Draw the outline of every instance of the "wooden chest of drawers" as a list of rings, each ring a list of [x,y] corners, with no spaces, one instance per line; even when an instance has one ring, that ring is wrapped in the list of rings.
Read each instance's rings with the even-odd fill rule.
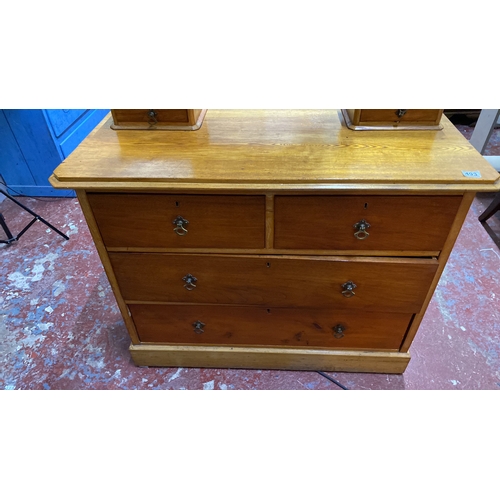
[[[337,111],[210,111],[200,131],[173,136],[171,132],[113,131],[110,120],[104,122],[50,178],[55,187],[77,189],[78,196],[131,337],[130,353],[138,365],[342,370],[402,373],[411,359],[408,351],[476,191],[499,189],[499,176],[444,117],[443,131],[351,133]],[[468,177],[462,172],[473,170],[481,177]]]

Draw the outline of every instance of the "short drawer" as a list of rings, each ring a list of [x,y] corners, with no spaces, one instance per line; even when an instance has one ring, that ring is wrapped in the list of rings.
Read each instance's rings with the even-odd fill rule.
[[[144,109],[113,109],[112,113],[115,124],[119,125],[123,124],[139,122],[146,123],[151,122],[154,118],[157,122],[174,123],[188,123],[188,109],[156,109],[152,110]]]
[[[129,129],[143,130],[164,129],[197,130],[201,127],[206,111],[201,109],[128,109],[112,109],[113,125],[112,123],[111,128],[116,130]]]
[[[279,249],[342,250],[358,251],[362,250],[385,251],[420,251],[439,252],[443,247],[461,202],[461,196],[275,196],[275,225],[274,248]]]
[[[416,124],[437,125],[442,115],[442,110],[432,109],[408,109],[404,110],[392,109],[364,109],[360,111],[359,120],[359,124],[380,123],[385,123]]]
[[[111,253],[109,255],[123,298],[127,301],[221,304],[264,305],[279,307],[299,307],[357,309],[377,311],[408,312],[419,312],[437,269],[437,262],[433,259],[349,258],[316,258],[294,257],[178,255]]]
[[[385,128],[389,129],[394,128],[406,128],[417,129],[421,128],[438,129],[443,128],[439,125],[444,110],[433,109],[348,109],[342,111],[348,127],[356,130]]]
[[[153,305],[131,304],[129,307],[140,338],[141,342],[186,344],[308,347],[312,348],[369,349],[399,350],[402,341],[411,319],[413,315],[310,309],[269,308],[259,307],[188,305]]]
[[[213,248],[258,249],[265,247],[265,196],[230,196],[146,194],[111,194],[89,193],[88,199],[106,247],[192,248]]]

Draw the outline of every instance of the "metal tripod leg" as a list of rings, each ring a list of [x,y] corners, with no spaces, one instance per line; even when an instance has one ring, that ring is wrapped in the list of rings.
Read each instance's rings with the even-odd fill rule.
[[[6,223],[2,213],[0,213],[0,224],[2,227],[7,237],[7,240],[0,240],[0,244],[1,243],[9,244],[17,240],[13,236],[8,227]]]
[[[0,217],[0,224],[7,235],[8,241],[1,240],[0,243],[5,243],[9,244],[19,239],[37,220],[41,222],[53,230],[58,234],[67,240],[70,238],[67,236],[47,221],[24,205],[18,201],[6,192],[0,188],[0,193],[12,201],[34,217],[34,218],[15,238],[12,234],[6,224],[5,220],[3,216]]]

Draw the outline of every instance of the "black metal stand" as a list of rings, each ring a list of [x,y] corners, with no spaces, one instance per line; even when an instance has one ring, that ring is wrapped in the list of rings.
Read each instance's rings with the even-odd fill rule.
[[[0,223],[6,235],[7,240],[0,240],[0,242],[8,245],[18,240],[37,220],[41,222],[53,230],[68,241],[69,237],[56,228],[40,216],[22,204],[2,189],[0,189],[0,193],[12,201],[34,217],[29,223],[17,236],[13,236],[6,223],[5,219],[0,212]]]

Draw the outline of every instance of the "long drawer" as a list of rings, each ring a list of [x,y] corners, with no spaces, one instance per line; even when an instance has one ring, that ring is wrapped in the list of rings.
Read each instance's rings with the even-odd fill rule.
[[[221,345],[278,346],[350,349],[382,349],[397,350],[400,346],[412,316],[411,314],[397,314],[316,309],[301,309],[230,306],[184,305],[155,305],[131,304],[129,307],[140,338],[141,342],[162,343]]]
[[[172,302],[220,304],[264,305],[282,307],[336,307],[377,311],[416,312],[420,310],[437,268],[437,262],[433,259],[311,257],[231,256],[220,256],[132,253],[118,253],[110,252],[109,256],[124,299],[130,301]]]
[[[193,248],[213,248],[258,249],[265,247],[265,196],[240,196],[141,194],[127,194],[89,193],[88,198],[105,244],[109,247]]]
[[[438,251],[442,249],[461,202],[461,196],[275,196],[275,230],[274,247],[278,249],[346,250],[415,251]]]

